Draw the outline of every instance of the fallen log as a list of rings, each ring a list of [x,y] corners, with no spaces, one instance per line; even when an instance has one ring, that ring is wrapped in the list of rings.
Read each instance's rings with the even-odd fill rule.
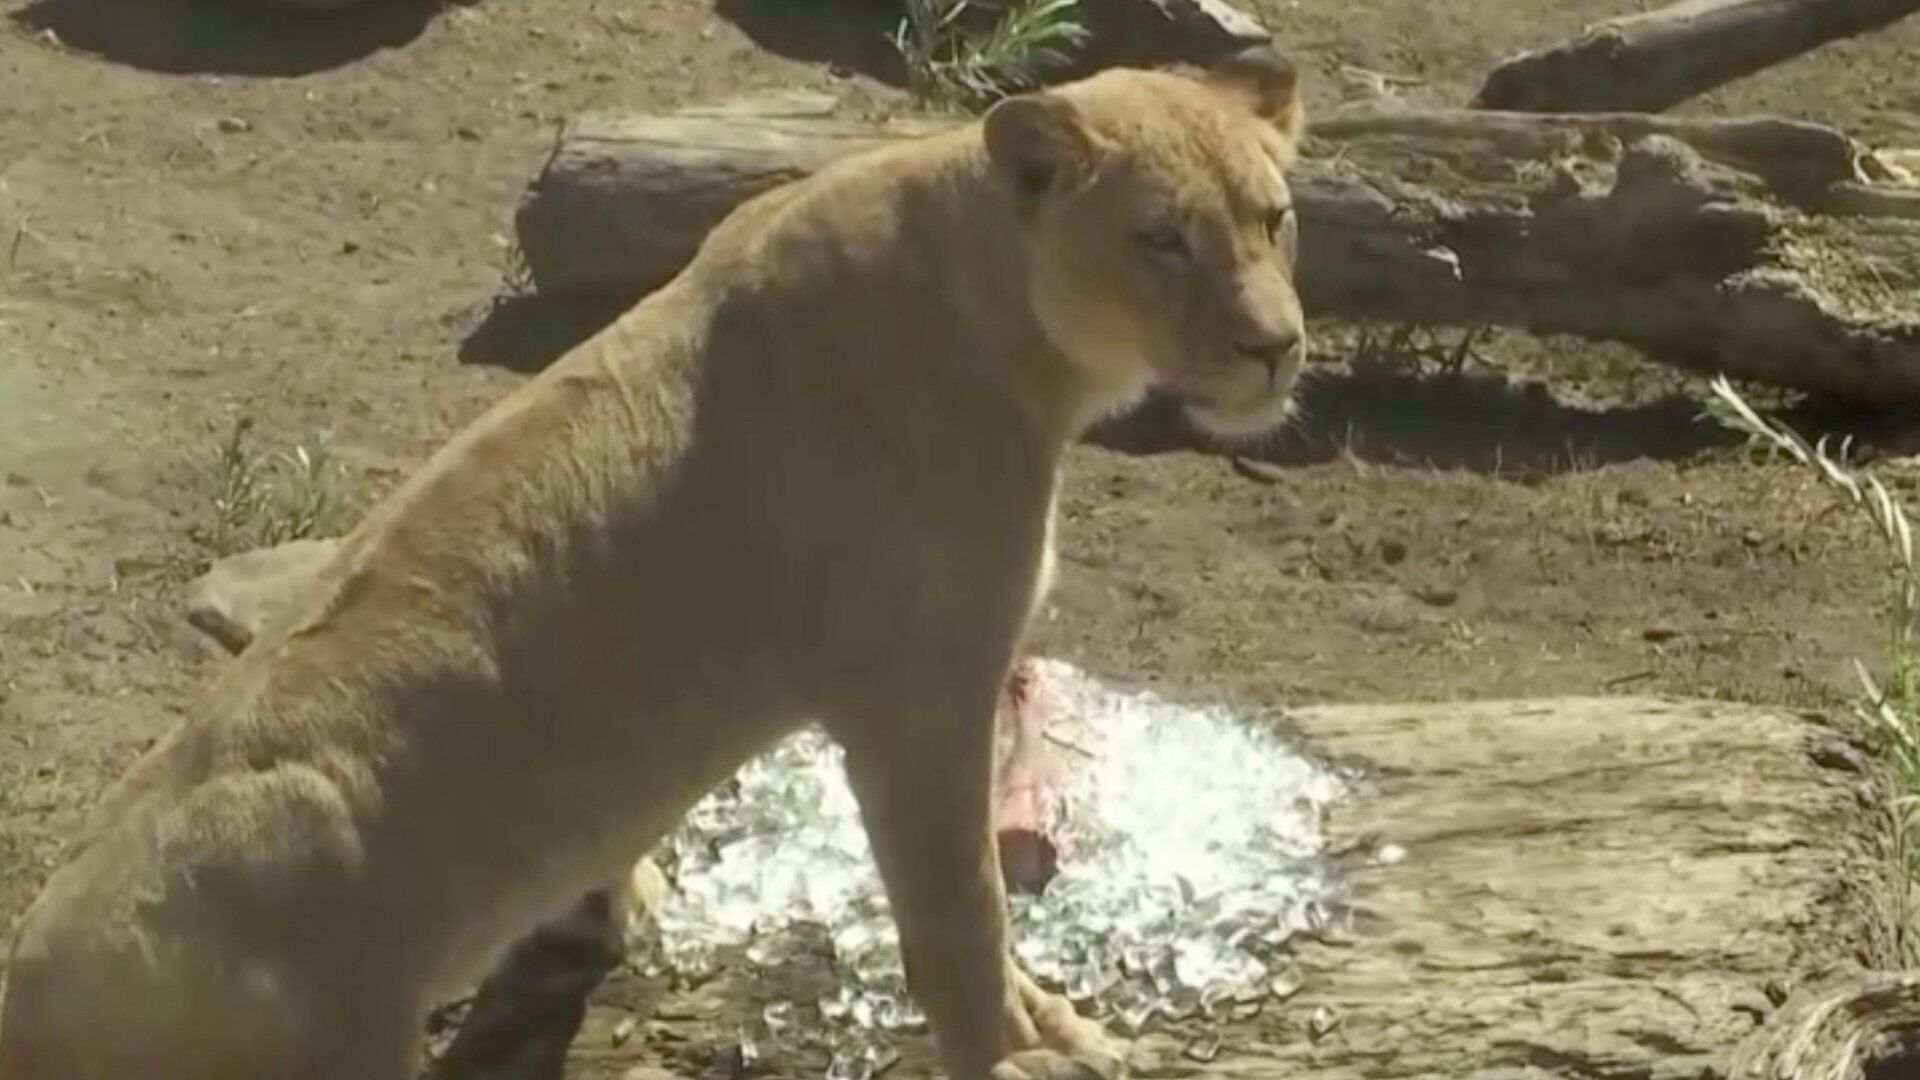
[[[1475,102],[1478,107],[1542,112],[1657,111],[1840,38],[1882,28],[1920,9],[1920,0],[1683,0],[1668,7],[1591,24],[1572,40],[1512,57],[1499,65],[1488,76]]]
[[[1912,981],[1871,981],[1837,999],[1813,994],[1809,1013],[1792,1003],[1843,965],[1897,968],[1904,908],[1893,798],[1868,750],[1841,727],[1783,709],[1674,699],[1592,698],[1323,706],[1288,710],[1293,729],[1314,752],[1363,767],[1368,777],[1355,797],[1332,810],[1327,834],[1342,888],[1319,928],[1290,941],[1287,989],[1253,1016],[1238,1014],[1201,1024],[1157,1021],[1130,1049],[1133,1076],[1215,1080],[1390,1080],[1632,1077],[1650,1080],[1831,1080],[1915,1075],[1896,1038],[1910,1031]],[[661,1038],[607,1052],[605,1035],[630,1013],[612,993],[592,1003],[571,1063],[582,1074],[615,1076],[632,1065],[676,1067],[726,1053],[737,1025],[758,1016],[764,1000],[745,989],[717,999],[698,990],[668,992],[657,1004],[658,1027]],[[888,1080],[940,1077],[921,1045],[906,1045]],[[768,1046],[761,1067],[770,1075],[819,1075],[820,1069]]]
[[[687,109],[661,116],[591,115],[572,123],[515,217],[521,252],[540,292],[637,294],[664,283],[684,265],[712,227],[737,205],[765,190],[812,173],[833,160],[893,139],[912,137],[944,129],[946,122],[927,120],[870,121],[836,116],[832,100],[809,94],[786,94]]]
[[[1294,182],[1301,221],[1300,291],[1312,315],[1449,326],[1497,325],[1632,344],[1656,360],[1800,390],[1839,403],[1881,407],[1920,402],[1920,227],[1905,193],[1881,186],[1865,149],[1831,128],[1780,119],[1685,119],[1626,114],[1551,116],[1469,110],[1400,112],[1357,109],[1318,120]],[[830,99],[792,96],[656,116],[585,115],[571,124],[517,211],[518,241],[541,294],[636,297],[668,280],[692,255],[707,231],[738,202],[850,153],[943,128],[942,122],[912,119],[868,121],[836,115]]]

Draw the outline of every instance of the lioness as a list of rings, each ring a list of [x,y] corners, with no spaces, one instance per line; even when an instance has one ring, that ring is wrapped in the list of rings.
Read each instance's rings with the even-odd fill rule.
[[[23,921],[0,1014],[0,1080],[403,1080],[416,1070],[422,1012],[517,934],[632,863],[703,793],[779,734],[816,719],[841,743],[899,931],[910,978],[949,1074],[962,1080],[1117,1076],[1122,1066],[1096,1026],[1032,983],[1011,961],[989,808],[995,700],[1050,568],[1051,508],[1063,450],[1091,422],[1158,386],[1182,398],[1198,423],[1228,438],[1266,432],[1283,418],[1302,355],[1302,316],[1291,280],[1296,227],[1284,178],[1302,125],[1293,65],[1262,49],[1224,62],[1203,79],[1123,69],[1006,101],[955,132],[858,156],[748,202],[720,224],[682,275],[476,420],[370,514],[311,585],[216,679],[202,714],[161,742],[106,798],[71,861],[53,875]]]

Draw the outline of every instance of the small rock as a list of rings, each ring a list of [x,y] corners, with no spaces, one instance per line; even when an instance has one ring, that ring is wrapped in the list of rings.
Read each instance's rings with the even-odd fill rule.
[[[32,485],[31,478],[19,472],[8,472],[5,477],[5,482],[9,487],[24,488]]]
[[[339,541],[306,539],[238,554],[216,561],[207,572],[187,586],[186,617],[188,623],[217,641],[230,652],[237,655],[335,553]]]
[[[664,1021],[687,1022],[709,1020],[723,1012],[726,1004],[709,996],[683,998],[672,1001],[663,1001],[656,1007],[654,1015],[658,1019]]]
[[[250,124],[244,119],[237,117],[223,117],[217,121],[216,126],[219,131],[231,134],[244,133],[251,130]]]
[[[1397,565],[1405,561],[1409,553],[1409,549],[1404,542],[1389,539],[1384,541],[1380,544],[1379,551],[1382,561],[1388,565]]]
[[[1304,981],[1298,970],[1287,968],[1270,980],[1268,988],[1269,994],[1274,1000],[1283,1002],[1292,998],[1303,987]]]
[[[1645,628],[1642,633],[1642,639],[1650,643],[1663,643],[1674,639],[1680,636],[1680,631],[1671,627],[1659,626]]]
[[[1152,1032],[1141,1036],[1128,1044],[1126,1062],[1129,1073],[1137,1076],[1166,1075],[1171,1067],[1175,1069],[1177,1060],[1182,1054],[1184,1047],[1180,1041],[1163,1032]]]
[[[1310,1036],[1314,1041],[1322,1038],[1339,1026],[1342,1018],[1338,1012],[1329,1006],[1323,1005],[1316,1008],[1309,1018],[1308,1026]]]
[[[1093,38],[1086,51],[1097,63],[1137,65],[1179,61],[1205,66],[1222,57],[1248,47],[1270,42],[1273,36],[1257,19],[1224,0],[1102,0],[1082,4],[1080,9]]]
[[[667,1024],[658,1022],[651,1022],[648,1027],[646,1040],[650,1045],[663,1046],[670,1046],[689,1042],[689,1035]]]
[[[1202,1063],[1210,1063],[1218,1057],[1224,1041],[1219,1031],[1209,1031],[1187,1043],[1182,1051],[1184,1056],[1194,1061]]]
[[[162,570],[166,565],[165,560],[160,558],[135,556],[121,556],[114,559],[112,563],[113,575],[118,578],[130,578]]]
[[[456,128],[455,133],[456,137],[462,140],[469,141],[480,141],[481,137],[480,133],[476,128],[462,125]]]
[[[1267,484],[1277,484],[1285,478],[1285,471],[1278,465],[1265,461],[1237,456],[1231,458],[1231,466],[1235,473],[1245,478]]]
[[[1459,594],[1456,589],[1444,586],[1425,586],[1415,590],[1413,595],[1422,602],[1434,607],[1451,607],[1459,600]]]
[[[1350,610],[1353,623],[1362,629],[1375,634],[1401,634],[1409,632],[1430,618],[1403,597],[1389,594],[1380,596],[1359,596],[1352,601]]]

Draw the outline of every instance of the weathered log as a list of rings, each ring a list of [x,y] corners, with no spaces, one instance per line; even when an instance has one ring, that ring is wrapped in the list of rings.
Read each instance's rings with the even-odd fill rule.
[[[1831,128],[1780,119],[1697,120],[1626,114],[1555,116],[1463,110],[1401,112],[1343,111],[1319,121],[1294,180],[1302,227],[1299,283],[1310,314],[1433,325],[1495,325],[1629,343],[1659,360],[1805,391],[1838,402],[1879,407],[1920,402],[1920,229],[1901,190],[1875,183],[1864,148]],[[850,153],[943,127],[927,120],[866,121],[835,115],[829,100],[789,97],[658,116],[585,115],[574,122],[523,200],[516,222],[521,246],[540,293],[637,296],[667,281],[689,259],[708,230],[738,202]]]
[[[738,204],[777,185],[806,176],[834,160],[890,141],[943,130],[948,122],[913,119],[874,121],[836,116],[833,100],[803,92],[686,109],[663,116],[586,115],[568,126],[554,154],[517,211],[516,225],[521,252],[540,292],[637,294],[664,283],[685,264],[710,230]]]
[[[1499,65],[1488,76],[1475,102],[1479,107],[1544,112],[1657,111],[1840,38],[1884,27],[1920,9],[1920,0],[1683,0],[1668,7],[1591,24],[1572,40],[1512,57]]]
[[[1893,796],[1867,748],[1841,727],[1783,709],[1667,699],[1593,698],[1291,708],[1291,727],[1314,752],[1365,768],[1360,792],[1332,810],[1327,829],[1340,885],[1317,930],[1291,941],[1293,996],[1267,1003],[1259,1014],[1190,1025],[1163,1023],[1133,1045],[1133,1076],[1204,1080],[1391,1080],[1634,1077],[1646,1080],[1832,1080],[1842,1075],[1884,1080],[1915,1074],[1878,1035],[1909,1013],[1885,995],[1851,999],[1810,1027],[1774,1009],[1846,964],[1895,968],[1905,912]],[[763,1001],[744,994],[711,1019],[660,1025],[676,1040],[605,1054],[598,1036],[629,1015],[619,1000],[592,1005],[574,1067],[605,1076],[630,1063],[672,1065],[725,1052],[734,1024],[758,1015]],[[1867,1072],[1729,1072],[1727,1062],[1762,1025],[1770,1032],[1820,1031],[1813,1042],[1846,1050]],[[939,1077],[920,1046],[909,1046],[889,1080]],[[691,1015],[713,998],[678,990],[662,997],[657,1015]],[[771,1052],[762,1065],[774,1075],[819,1075]],[[1791,1062],[1758,1046],[1740,1061]],[[1781,1048],[1805,1044],[1790,1033]]]

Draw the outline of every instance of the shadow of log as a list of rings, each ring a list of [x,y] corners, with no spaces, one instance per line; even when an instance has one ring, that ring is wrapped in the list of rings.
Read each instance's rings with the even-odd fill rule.
[[[825,64],[858,73],[896,87],[905,86],[907,72],[889,38],[902,17],[899,0],[807,0],[717,0],[716,13],[739,28],[761,49],[795,60]]]
[[[1286,467],[1313,464],[1349,456],[1372,463],[1421,465],[1515,478],[1582,471],[1630,459],[1678,460],[1736,442],[1734,437],[1699,418],[1700,403],[1683,397],[1608,409],[1585,409],[1557,401],[1543,383],[1516,383],[1496,373],[1425,373],[1384,364],[1365,364],[1348,370],[1312,372],[1297,394],[1298,418],[1281,434],[1258,446],[1238,450],[1214,445],[1185,423],[1175,402],[1157,398],[1088,432],[1087,443],[1139,457],[1178,451],[1225,452]],[[531,295],[499,298],[459,349],[460,361],[535,373],[616,319],[634,302],[625,298],[591,294]],[[1793,418],[1802,426],[1809,418],[1840,431],[1861,431],[1860,414],[1828,415],[1830,411]]]
[[[496,297],[478,323],[462,341],[457,354],[461,363],[503,368],[525,374],[536,373],[619,317],[636,302],[629,298],[599,294],[532,294]]]
[[[1204,65],[1265,38],[1258,23],[1237,11],[1218,10],[1210,16],[1181,5],[1163,7],[1155,0],[1127,0],[1083,5],[1074,13],[1087,32],[1086,42],[1072,50],[1072,57],[1041,72],[1042,83],[1058,83],[1113,66],[1150,67],[1180,64]],[[832,65],[898,87],[906,86],[907,71],[889,38],[901,21],[903,3],[894,0],[717,0],[716,12],[747,34],[759,47],[791,59]],[[967,16],[988,24],[996,14],[989,5],[980,5]]]
[[[50,32],[68,47],[121,64],[161,73],[290,76],[309,74],[354,62],[382,49],[402,46],[414,40],[444,8],[474,0],[373,0],[334,7],[307,7],[254,0],[37,0],[11,17],[31,32]]]
[[[1374,464],[1412,465],[1516,479],[1583,471],[1633,459],[1679,460],[1737,441],[1732,435],[1700,419],[1698,402],[1678,396],[1650,403],[1602,409],[1581,408],[1556,400],[1543,383],[1516,383],[1496,373],[1424,373],[1381,365],[1363,365],[1350,370],[1313,372],[1296,394],[1297,416],[1282,432],[1261,443],[1242,448],[1218,446],[1185,422],[1176,403],[1158,398],[1089,432],[1086,441],[1107,449],[1142,456],[1179,451],[1222,453],[1281,466],[1302,466],[1349,458]]]

